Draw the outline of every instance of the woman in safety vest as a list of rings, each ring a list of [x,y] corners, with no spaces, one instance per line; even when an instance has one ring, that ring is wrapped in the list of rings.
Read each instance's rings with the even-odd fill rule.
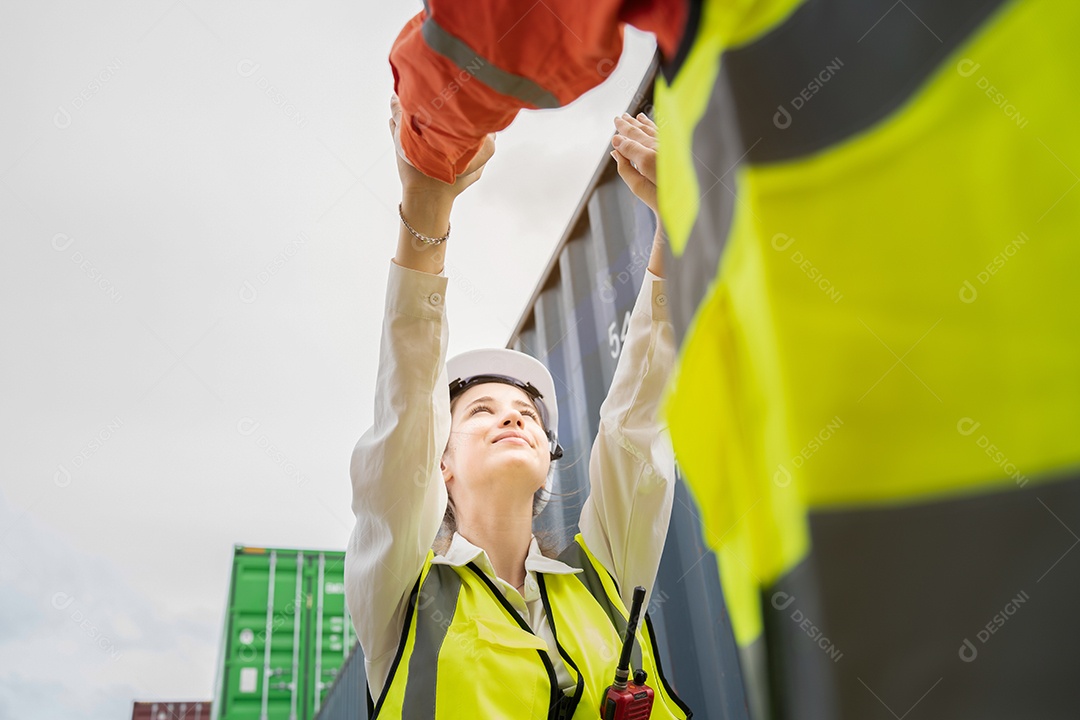
[[[403,157],[397,129],[401,111],[394,97],[390,124],[397,148],[402,194],[399,242],[389,273],[373,425],[356,444],[351,464],[355,526],[346,555],[346,600],[364,653],[372,714],[380,718],[598,718],[606,687],[612,683],[634,586],[652,587],[661,557],[673,502],[673,454],[657,415],[661,394],[674,360],[673,332],[664,312],[659,231],[612,384],[601,410],[600,429],[590,456],[591,492],[582,509],[579,534],[561,554],[542,551],[531,527],[549,496],[552,462],[562,455],[557,439],[558,413],[552,376],[536,358],[507,349],[476,350],[447,360],[443,262],[453,199],[479,178],[495,147],[491,136],[453,185],[424,176]],[[655,211],[655,126],[644,116],[618,118],[618,170],[633,192]],[[662,679],[648,622],[640,626],[631,669],[643,669],[655,694],[651,718],[690,718],[690,713]]]

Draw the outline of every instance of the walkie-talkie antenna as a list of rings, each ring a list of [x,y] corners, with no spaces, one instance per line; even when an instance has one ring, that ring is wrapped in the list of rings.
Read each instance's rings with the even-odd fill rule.
[[[646,592],[642,586],[635,587],[620,658],[615,674],[614,683],[606,688],[600,708],[600,715],[603,720],[646,720],[650,717],[655,695],[654,690],[645,684],[646,672],[642,667],[635,671],[633,682],[628,683],[630,658],[635,640],[637,626]]]
[[[636,631],[643,602],[646,592],[644,587],[636,586],[634,592],[631,608],[627,625],[626,635],[624,639],[620,659],[615,675],[615,686],[621,689],[626,687],[629,676],[629,669],[630,657],[635,639]]]

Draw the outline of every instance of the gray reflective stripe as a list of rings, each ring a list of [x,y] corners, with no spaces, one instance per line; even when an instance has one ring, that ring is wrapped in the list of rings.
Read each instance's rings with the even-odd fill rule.
[[[501,69],[476,52],[460,39],[449,33],[434,20],[429,12],[422,25],[421,32],[428,45],[436,52],[444,56],[464,71],[482,82],[493,90],[539,108],[560,108],[559,100],[551,93],[530,80]]]
[[[768,693],[769,689],[768,680],[766,649],[764,637],[759,635],[753,642],[748,645],[738,647],[739,667],[743,677],[744,688],[750,717],[754,720],[768,720],[774,716],[771,712]]]
[[[842,716],[837,711],[830,665],[843,659],[843,653],[828,640],[828,635],[822,628],[824,612],[812,559],[805,558],[786,573],[782,579],[762,594],[763,633],[740,656],[755,662],[756,675],[746,674],[748,688],[751,680],[756,681],[755,691],[767,695],[768,717],[825,720]]]
[[[417,597],[415,609],[416,619],[415,643],[409,661],[407,682],[403,698],[402,717],[412,720],[434,720],[436,711],[436,680],[439,654],[455,612],[461,585],[461,578],[454,569],[445,565],[432,565]]]
[[[958,0],[951,2],[912,0],[897,5],[894,0],[809,0],[778,26],[753,43],[724,52],[719,73],[702,120],[694,129],[692,144],[701,208],[682,256],[674,258],[668,245],[664,245],[671,277],[668,286],[668,309],[678,343],[684,338],[696,312],[717,275],[721,254],[726,246],[737,192],[736,168],[741,162],[762,163],[790,159],[825,148],[883,119],[918,90],[919,84],[1002,4],[1002,0]],[[811,100],[800,95],[805,89]]]
[[[576,574],[577,579],[582,582],[593,597],[602,607],[621,639],[625,638],[627,627],[627,620],[610,600],[604,587],[601,578],[580,545],[575,541],[557,558],[562,562],[573,567],[581,568],[584,572]],[[632,652],[631,660],[633,668],[640,668],[642,664],[640,643],[635,642]],[[639,628],[643,625],[639,621]]]
[[[772,671],[781,663],[788,682],[777,691],[791,693],[786,710],[799,709],[799,718],[858,718],[889,717],[874,693],[900,715],[925,694],[909,717],[930,720],[1075,717],[1080,704],[1080,684],[1076,679],[1076,646],[1080,624],[1080,469],[1072,469],[1069,478],[996,488],[965,497],[887,507],[811,511],[810,519],[813,553],[765,594],[766,627],[777,631],[767,638]],[[819,710],[802,679],[824,677],[835,690],[835,706]]]
[[[818,151],[869,127],[893,113],[917,91],[926,79],[1003,4],[1003,0],[906,0],[898,5],[895,0],[809,0],[773,29],[750,44],[725,52],[721,62],[731,80],[745,154],[750,163],[783,161]]]

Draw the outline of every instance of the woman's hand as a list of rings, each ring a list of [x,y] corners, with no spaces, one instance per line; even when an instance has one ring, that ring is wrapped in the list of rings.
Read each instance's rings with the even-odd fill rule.
[[[658,144],[658,134],[656,125],[642,112],[635,118],[624,112],[614,120],[617,132],[612,139],[612,144],[615,149],[611,154],[617,163],[619,174],[632,192],[648,206],[658,217],[656,178],[656,155]]]
[[[455,198],[481,176],[486,163],[494,154],[494,135],[488,135],[482,147],[466,169],[452,185],[425,175],[406,160],[400,144],[401,107],[396,95],[391,95],[390,131],[395,145],[397,165],[402,187],[401,214],[418,233],[434,238],[440,238],[449,233],[451,211]],[[414,237],[400,222],[399,241],[394,261],[398,266],[433,274],[440,274],[444,268],[445,244],[425,244]]]
[[[616,160],[619,174],[630,190],[652,210],[656,219],[656,230],[647,270],[660,277],[664,276],[664,239],[658,211],[656,179],[656,156],[658,145],[658,131],[656,125],[642,112],[635,118],[624,112],[620,117],[615,118],[617,133],[611,140],[615,150],[610,154]]]
[[[480,178],[487,161],[492,157],[495,149],[493,134],[489,134],[481,148],[465,170],[452,185],[425,175],[406,160],[400,144],[401,107],[397,95],[392,95],[390,103],[391,107],[390,130],[394,141],[399,175],[402,185],[403,195],[424,196],[430,199],[449,204],[462,192],[473,183]]]

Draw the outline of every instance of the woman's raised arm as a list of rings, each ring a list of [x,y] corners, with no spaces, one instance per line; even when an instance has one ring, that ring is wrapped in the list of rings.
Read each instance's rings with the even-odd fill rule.
[[[448,336],[444,301],[447,279],[441,274],[446,242],[424,242],[406,228],[406,221],[417,235],[438,239],[448,234],[450,209],[456,196],[479,177],[493,145],[470,166],[471,170],[452,185],[422,176],[399,153],[398,166],[402,187],[402,220],[396,255],[389,271],[374,401],[374,423],[356,443],[351,459],[352,507],[356,521],[347,549],[345,567],[347,604],[365,655],[369,682],[376,697],[384,682],[400,636],[409,594],[439,529],[448,500],[439,465],[451,426],[445,361]],[[396,102],[392,102],[391,130],[396,139]]]
[[[600,410],[600,427],[590,455],[590,494],[582,509],[580,528],[586,544],[616,579],[624,601],[629,605],[635,585],[643,585],[651,594],[667,534],[674,494],[674,458],[660,413],[660,400],[675,361],[674,330],[666,315],[666,301],[662,271],[663,235],[658,222],[648,269],[634,308],[611,386]],[[626,115],[615,120],[618,133],[613,140],[619,173],[630,189],[656,213],[656,187],[655,183],[656,127],[643,114],[636,119]]]

